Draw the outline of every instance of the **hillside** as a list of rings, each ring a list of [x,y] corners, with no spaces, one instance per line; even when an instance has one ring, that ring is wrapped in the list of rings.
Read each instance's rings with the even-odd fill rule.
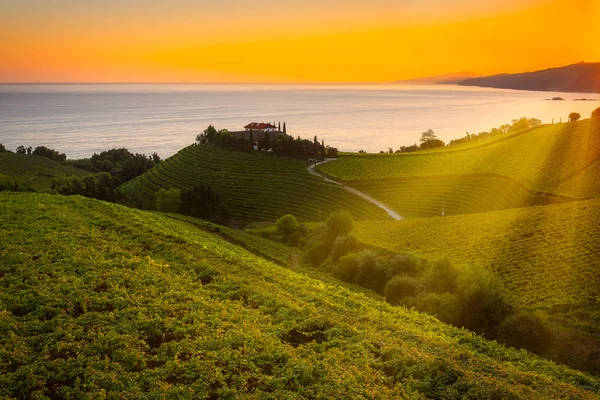
[[[600,93],[600,63],[586,63],[582,62],[576,64],[543,70],[516,74],[502,74],[485,77],[479,77],[462,80],[458,84],[464,86],[475,86],[508,89],[540,91],[567,92],[590,93]]]
[[[301,220],[308,221],[324,220],[332,211],[347,210],[358,220],[377,219],[387,219],[385,212],[375,206],[348,192],[334,184],[324,182],[321,178],[308,173],[306,169],[308,165],[307,161],[257,153],[244,153],[207,146],[193,145],[182,150],[153,169],[121,187],[119,191],[143,208],[154,208],[154,194],[162,188],[190,188],[203,184],[211,185],[217,193],[221,195],[232,218],[245,221],[273,221],[288,213],[292,213]]]
[[[597,166],[600,160],[600,119],[588,119],[573,123],[547,125],[492,140],[486,140],[480,145],[457,146],[455,150],[445,148],[438,151],[420,152],[389,155],[363,156],[343,156],[339,160],[318,166],[318,170],[338,179],[347,181],[351,180],[393,178],[440,177],[451,175],[498,175],[515,179],[531,190],[540,191],[575,197],[592,197],[600,195],[600,182],[597,178]]]
[[[0,183],[8,181],[15,181],[22,187],[28,186],[35,190],[40,190],[50,188],[53,178],[63,175],[69,175],[84,176],[92,173],[78,168],[71,167],[38,155],[28,155],[5,152],[0,152]]]
[[[599,312],[600,284],[600,226],[597,222],[600,218],[600,199],[563,204],[450,217],[386,222],[359,223],[356,229],[357,238],[365,243],[397,253],[416,253],[433,260],[446,255],[454,262],[480,265],[495,271],[503,280],[517,302],[524,306],[557,311],[572,310],[573,306]],[[581,325],[592,325],[596,334],[600,334],[600,318],[595,323],[593,317],[579,315]]]
[[[467,71],[459,72],[426,77],[394,81],[391,83],[404,84],[412,84],[414,85],[419,84],[423,85],[428,84],[456,84],[464,80],[472,78],[480,77],[481,75],[473,72]]]
[[[516,399],[599,398],[600,380],[520,351],[516,351],[438,322],[434,318],[368,298],[337,285],[326,284],[275,265],[189,223],[161,215],[79,197],[2,193],[0,197],[0,325],[0,397],[12,398],[210,398],[512,398]]]

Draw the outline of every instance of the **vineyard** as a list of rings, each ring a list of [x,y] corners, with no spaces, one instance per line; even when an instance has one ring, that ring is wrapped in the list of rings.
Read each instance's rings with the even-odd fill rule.
[[[53,178],[58,176],[65,175],[85,176],[90,174],[90,172],[77,168],[71,167],[38,155],[28,155],[5,152],[0,152],[0,183],[10,181],[15,181],[21,186],[28,186],[35,190],[49,189],[52,183]]]
[[[506,177],[490,175],[463,175],[438,177],[365,179],[352,181],[345,181],[344,184],[363,192],[381,201],[392,208],[405,218],[441,216],[443,211],[445,216],[484,212],[546,204],[565,202],[571,199],[558,196],[542,195],[529,190],[517,181]]]
[[[356,229],[358,238],[365,243],[397,253],[416,253],[431,259],[448,256],[453,262],[484,266],[498,273],[517,301],[522,305],[549,309],[567,306],[586,306],[597,308],[600,297],[600,226],[597,222],[600,218],[600,200],[588,200],[562,204],[450,217],[388,222],[359,223]]]
[[[184,149],[158,166],[124,185],[120,188],[120,192],[144,208],[154,208],[155,193],[163,188],[190,188],[203,184],[209,184],[222,197],[232,218],[247,221],[273,221],[290,212],[303,221],[315,221],[324,220],[332,211],[343,210],[350,211],[357,220],[387,219],[385,212],[357,196],[352,195],[337,185],[325,182],[320,178],[309,174],[306,170],[307,161],[274,156],[270,154],[244,153],[205,146],[194,145]]]
[[[521,351],[513,350],[442,323],[429,316],[377,301],[343,287],[315,280],[260,258],[220,236],[214,226],[175,219],[169,216],[79,197],[4,193],[0,197],[0,397],[7,398],[288,398],[427,398],[598,399],[600,380]],[[588,211],[596,208],[596,203],[588,203]]]
[[[490,141],[478,146],[472,145],[463,147],[457,146],[454,152],[451,148],[435,151],[390,155],[366,156],[343,156],[338,161],[319,165],[318,170],[338,179],[354,181],[364,179],[429,177],[434,176],[486,174],[500,175],[516,179],[527,187],[537,191],[550,192],[566,196],[591,197],[600,194],[600,182],[597,178],[598,164],[600,160],[600,119],[589,119],[577,122],[544,126]]]

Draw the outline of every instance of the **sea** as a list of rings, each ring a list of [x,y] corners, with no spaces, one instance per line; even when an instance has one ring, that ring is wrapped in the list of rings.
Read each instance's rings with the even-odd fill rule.
[[[195,137],[209,125],[234,131],[242,130],[250,122],[286,123],[287,134],[310,139],[315,137],[342,151],[360,151],[377,152],[417,143],[423,131],[432,129],[440,139],[447,141],[472,133],[486,131],[521,117],[535,117],[546,123],[566,122],[570,112],[578,112],[586,119],[600,104],[600,94],[559,93],[505,90],[444,85],[417,86],[392,84],[334,85],[179,84],[0,84],[0,142],[13,151],[18,146],[46,146],[64,153],[71,159],[85,158],[105,150],[124,147],[133,152],[146,154],[157,153],[164,159],[196,141]],[[562,101],[548,100],[560,96]]]

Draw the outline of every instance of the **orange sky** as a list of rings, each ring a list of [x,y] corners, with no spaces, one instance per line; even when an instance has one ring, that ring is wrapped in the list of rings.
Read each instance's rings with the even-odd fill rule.
[[[93,3],[76,0],[0,0],[0,82],[159,82],[381,82],[468,70],[484,74],[527,71],[583,61],[600,61],[600,0],[523,0],[519,1],[431,0],[308,0],[293,3],[280,0],[169,0],[108,0]]]

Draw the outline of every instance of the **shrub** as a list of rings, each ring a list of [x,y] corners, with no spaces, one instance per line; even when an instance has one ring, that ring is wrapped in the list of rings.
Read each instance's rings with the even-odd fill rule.
[[[335,239],[332,246],[330,255],[333,261],[336,262],[340,259],[339,258],[348,253],[358,250],[359,246],[359,242],[354,235],[350,235],[339,236]]]
[[[471,268],[462,270],[456,281],[456,292],[463,310],[463,323],[465,327],[480,334],[485,334],[491,338],[495,338],[498,327],[503,320],[513,312],[513,308],[508,301],[505,291],[501,282],[492,273],[481,268]]]
[[[378,260],[376,254],[370,251],[365,251],[359,254],[359,262],[358,271],[356,279],[356,283],[365,288],[373,290],[381,294],[384,285],[387,279],[387,275],[385,269]]]
[[[62,154],[55,150],[48,148],[44,146],[39,146],[37,147],[36,147],[32,154],[42,156],[50,159],[55,161],[62,162],[66,160],[66,155]]]
[[[581,115],[579,113],[573,112],[569,114],[569,118],[568,116],[570,122],[574,122],[578,121],[581,117]]]
[[[461,327],[462,313],[461,305],[457,296],[450,293],[427,293],[419,296],[415,299],[415,308],[420,311],[431,315],[446,323]]]
[[[392,257],[389,263],[388,271],[388,275],[392,277],[396,275],[408,275],[412,276],[419,275],[422,271],[422,263],[420,258],[411,254],[406,255],[396,255]]]
[[[592,112],[591,117],[594,118],[600,118],[600,107],[596,109]]]
[[[340,258],[338,263],[333,273],[335,277],[345,282],[354,283],[358,274],[359,263],[358,258],[356,254],[350,254],[344,256]]]
[[[159,211],[174,213],[179,212],[181,205],[181,190],[173,188],[168,189],[163,189],[159,190],[156,194],[156,204]]]
[[[350,212],[343,212],[337,212],[333,213],[328,217],[327,221],[327,225],[328,231],[331,237],[335,237],[345,235],[349,233],[353,228],[353,221]]]
[[[522,348],[538,354],[542,352],[551,344],[552,338],[552,334],[546,324],[544,317],[537,313],[522,313],[509,316],[499,325],[497,337],[499,341],[516,348]]]
[[[306,251],[303,256],[303,261],[311,264],[315,267],[321,265],[328,256],[330,252],[330,245],[325,242],[316,242],[311,245]]]
[[[299,224],[296,218],[292,214],[288,214],[276,220],[276,226],[277,232],[285,237],[286,239],[292,234],[299,228]]]
[[[385,286],[384,293],[387,302],[394,305],[400,304],[401,300],[407,297],[415,296],[423,283],[419,279],[410,276],[396,275],[395,277],[388,281]]]
[[[425,274],[425,280],[426,288],[431,291],[440,293],[447,292],[453,292],[455,287],[455,281],[459,274],[459,269],[453,265],[451,263],[448,258],[441,258],[428,268]]]
[[[0,143],[0,152],[8,152],[8,151],[2,143]]]

